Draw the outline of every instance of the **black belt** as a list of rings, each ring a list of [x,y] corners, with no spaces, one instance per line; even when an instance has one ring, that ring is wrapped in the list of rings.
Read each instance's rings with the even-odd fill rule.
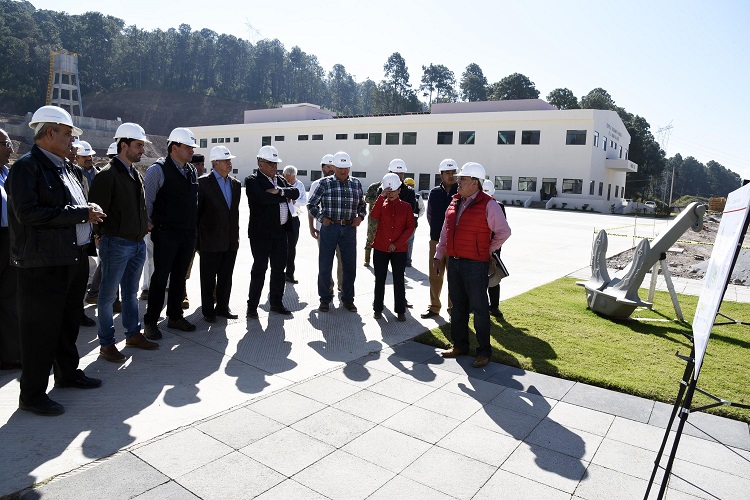
[[[348,220],[344,220],[330,219],[333,224],[342,225],[350,225],[353,221],[353,219]]]

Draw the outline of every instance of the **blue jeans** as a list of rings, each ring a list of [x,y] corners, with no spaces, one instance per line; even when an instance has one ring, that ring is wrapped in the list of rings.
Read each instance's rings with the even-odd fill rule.
[[[321,302],[330,302],[333,298],[331,288],[333,261],[337,245],[340,249],[342,269],[342,284],[341,301],[346,302],[354,302],[354,283],[356,275],[356,226],[332,224],[328,226],[322,225],[319,234],[319,262],[318,291]]]
[[[121,319],[126,332],[124,337],[129,338],[139,333],[141,328],[138,305],[137,294],[142,270],[146,255],[146,246],[143,240],[137,241],[105,235],[99,242],[99,252],[101,267],[101,281],[98,300],[99,340],[101,346],[107,346],[115,343],[115,329],[113,323],[113,311],[112,307],[119,287],[122,291],[122,312]]]
[[[451,339],[455,347],[465,353],[469,353],[469,333],[468,324],[470,312],[474,311],[474,327],[478,343],[477,356],[491,356],[490,331],[490,320],[487,296],[489,261],[485,262],[448,257],[448,269],[447,273],[449,296],[452,303],[451,316]]]

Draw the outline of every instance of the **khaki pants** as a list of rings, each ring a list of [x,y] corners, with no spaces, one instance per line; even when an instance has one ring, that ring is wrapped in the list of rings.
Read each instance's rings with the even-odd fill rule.
[[[430,239],[429,250],[429,256],[428,260],[429,264],[430,302],[429,310],[436,313],[440,313],[441,305],[440,297],[446,272],[447,262],[448,257],[445,254],[439,264],[440,275],[438,276],[435,271],[434,264],[434,257],[438,242]],[[448,301],[448,309],[452,309],[452,303],[449,296]]]

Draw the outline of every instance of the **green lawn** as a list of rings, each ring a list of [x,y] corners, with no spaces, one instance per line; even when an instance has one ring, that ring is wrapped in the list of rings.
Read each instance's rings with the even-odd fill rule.
[[[615,321],[598,315],[587,309],[584,288],[575,285],[575,279],[564,278],[500,303],[506,322],[492,322],[493,361],[566,379],[578,381],[673,404],[686,365],[674,353],[690,355],[691,344],[684,334],[691,334],[690,324],[699,298],[680,294],[679,299],[687,323],[674,322],[675,314],[668,292],[656,292],[653,311],[637,309],[628,321]],[[750,326],[732,324],[715,326],[712,332],[697,387],[735,403],[750,404]],[[416,341],[440,347],[449,347],[450,325],[444,325],[418,336]],[[750,322],[750,305],[725,301],[719,311],[735,319]],[[750,423],[750,411],[724,406],[711,412]],[[709,403],[710,399],[696,393],[693,406]],[[671,321],[641,322],[631,318],[667,319]],[[647,298],[647,291],[642,289],[641,298]],[[472,334],[472,349],[476,347]]]

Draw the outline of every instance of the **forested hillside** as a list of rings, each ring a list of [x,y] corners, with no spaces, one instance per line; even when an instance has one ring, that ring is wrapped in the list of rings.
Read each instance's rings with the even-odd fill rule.
[[[314,56],[295,46],[288,51],[279,39],[252,42],[206,29],[195,31],[187,25],[149,31],[125,24],[124,20],[94,12],[78,15],[37,9],[28,1],[0,0],[0,112],[23,114],[45,103],[50,52],[64,50],[79,54],[79,71],[85,115],[113,119],[119,116],[143,123],[151,133],[165,134],[175,126],[241,122],[243,109],[274,107],[287,103],[310,102],[345,115],[416,112],[427,111],[432,102],[442,102],[540,98],[534,83],[526,76],[515,72],[491,84],[476,63],[469,63],[457,81],[454,71],[441,64],[423,64],[419,88],[412,88],[406,60],[396,51],[383,64],[383,80],[357,82],[341,63],[326,71]],[[606,90],[597,87],[579,99],[566,87],[552,90],[545,99],[561,109],[577,108],[612,109],[619,114],[631,136],[629,159],[639,165],[638,172],[628,174],[628,197],[668,199],[674,167],[674,198],[699,192],[722,197],[739,186],[739,176],[716,162],[704,165],[691,157],[684,159],[678,155],[668,160],[653,135],[647,119],[618,106]]]

